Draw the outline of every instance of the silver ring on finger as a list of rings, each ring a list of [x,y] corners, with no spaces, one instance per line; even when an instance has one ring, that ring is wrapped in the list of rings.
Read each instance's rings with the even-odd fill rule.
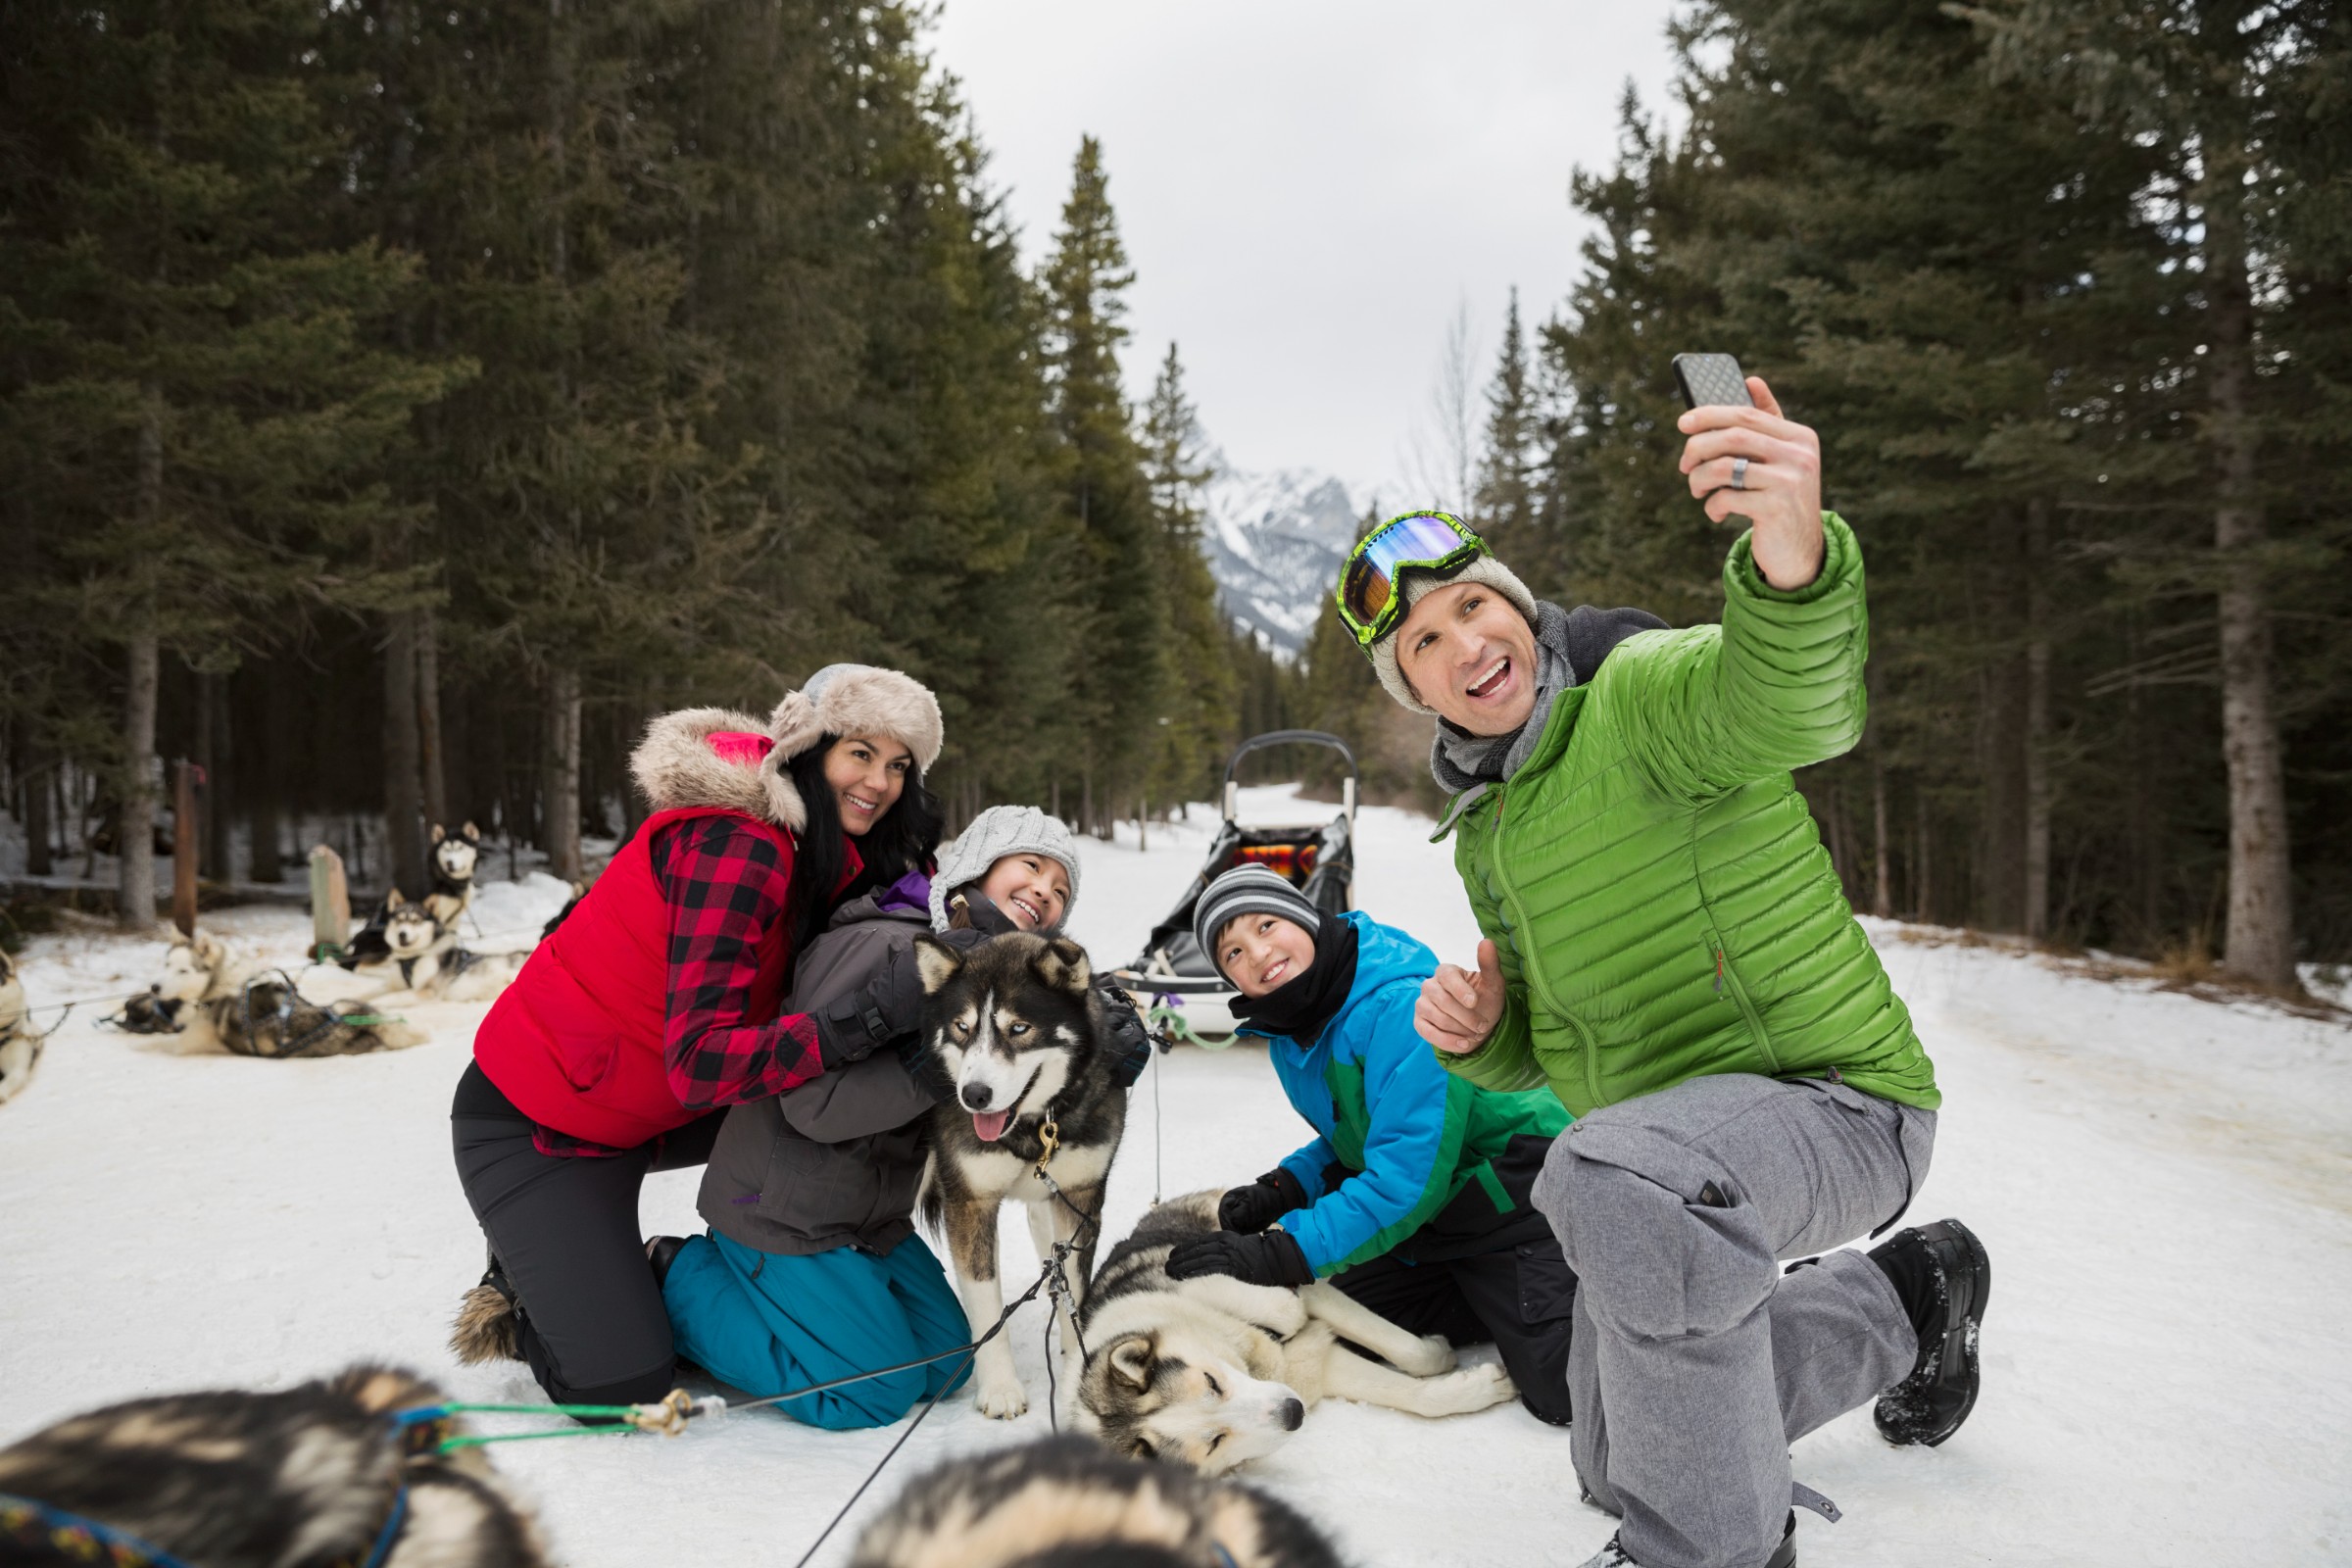
[[[1742,490],[1746,489],[1745,478],[1750,460],[1744,456],[1735,457],[1730,484],[1734,490]]]

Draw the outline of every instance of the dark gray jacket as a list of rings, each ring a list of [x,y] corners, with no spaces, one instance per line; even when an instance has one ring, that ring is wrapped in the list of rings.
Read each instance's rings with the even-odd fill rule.
[[[755,1250],[807,1255],[848,1246],[885,1253],[907,1236],[924,1160],[923,1115],[936,1101],[908,1072],[896,1050],[888,1048],[774,1099],[735,1105],[722,1125],[699,1193],[698,1209],[714,1230]],[[927,910],[880,908],[871,894],[843,905],[822,935],[800,956],[782,1012],[813,1012],[872,980],[893,956],[928,928]]]

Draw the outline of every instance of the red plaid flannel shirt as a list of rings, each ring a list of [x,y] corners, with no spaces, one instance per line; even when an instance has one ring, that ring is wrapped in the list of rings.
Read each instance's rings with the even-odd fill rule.
[[[773,842],[722,816],[693,818],[663,830],[650,852],[668,912],[668,969],[663,1054],[669,1085],[686,1110],[701,1112],[779,1095],[822,1074],[815,1020],[807,1014],[785,1014],[765,1022],[747,1021],[744,1005],[758,975],[760,936],[784,915],[790,881]],[[608,1156],[621,1152],[539,1125],[533,1143],[543,1154]]]

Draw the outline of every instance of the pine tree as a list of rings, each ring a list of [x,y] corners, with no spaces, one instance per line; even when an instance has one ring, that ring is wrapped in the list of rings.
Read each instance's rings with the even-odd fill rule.
[[[1217,589],[1201,548],[1202,488],[1213,473],[1203,455],[1197,413],[1185,390],[1177,346],[1171,342],[1154,385],[1144,427],[1146,471],[1158,526],[1158,569],[1168,621],[1159,685],[1165,696],[1154,721],[1149,781],[1152,798],[1163,806],[1204,797],[1216,781],[1219,758],[1233,745],[1238,680],[1231,662],[1231,639],[1217,602]]]
[[[1088,135],[1075,158],[1072,187],[1043,278],[1050,309],[1049,358],[1054,418],[1064,445],[1062,488],[1079,539],[1081,577],[1078,650],[1071,704],[1079,724],[1079,771],[1085,826],[1106,836],[1123,793],[1140,786],[1148,758],[1143,736],[1161,711],[1162,645],[1168,632],[1168,601],[1152,569],[1157,562],[1151,499],[1121,384],[1116,350],[1125,337],[1123,292],[1133,281],[1110,203],[1100,144]]]
[[[1497,554],[1526,580],[1550,582],[1558,571],[1538,532],[1532,469],[1537,430],[1536,389],[1521,320],[1517,289],[1512,288],[1494,378],[1487,393],[1488,411],[1474,494],[1474,523]]]

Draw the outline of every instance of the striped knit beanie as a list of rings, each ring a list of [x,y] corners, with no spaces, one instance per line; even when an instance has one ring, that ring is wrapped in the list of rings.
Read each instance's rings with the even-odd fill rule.
[[[1262,865],[1245,864],[1221,874],[1203,890],[1195,906],[1194,931],[1203,953],[1208,956],[1221,977],[1224,972],[1213,951],[1218,932],[1232,919],[1246,913],[1268,913],[1291,921],[1313,933],[1319,931],[1323,915],[1287,878]]]

